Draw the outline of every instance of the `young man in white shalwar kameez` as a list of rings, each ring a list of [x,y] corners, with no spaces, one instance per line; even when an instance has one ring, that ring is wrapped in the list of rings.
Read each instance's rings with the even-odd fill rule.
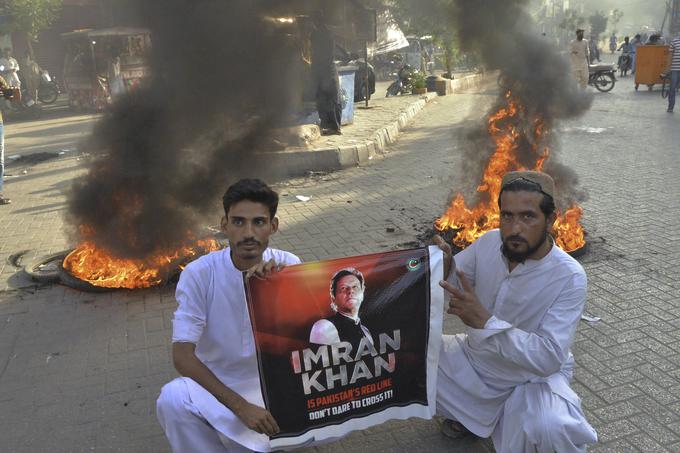
[[[244,278],[265,277],[287,265],[300,263],[299,258],[287,252],[268,248],[269,236],[278,230],[278,220],[275,216],[278,204],[278,195],[259,180],[242,180],[229,187],[223,198],[225,216],[222,221],[222,228],[229,241],[229,248],[206,255],[189,264],[182,273],[175,293],[179,305],[173,319],[173,360],[180,377],[165,385],[157,401],[157,415],[174,452],[241,452],[270,450],[268,437],[278,432],[277,422],[263,406],[254,340],[246,302]]]
[[[597,441],[597,436],[582,412],[580,399],[570,387],[574,361],[570,349],[586,299],[587,276],[579,263],[554,244],[549,232],[555,220],[554,182],[547,174],[536,172],[512,172],[504,175],[499,200],[501,229],[490,231],[454,257],[456,272],[442,285],[450,295],[449,313],[456,315],[469,327],[468,333],[443,337],[438,376],[438,412],[447,418],[442,427],[444,434],[456,438],[472,433],[481,437],[491,437],[498,453],[539,452],[581,452]]]

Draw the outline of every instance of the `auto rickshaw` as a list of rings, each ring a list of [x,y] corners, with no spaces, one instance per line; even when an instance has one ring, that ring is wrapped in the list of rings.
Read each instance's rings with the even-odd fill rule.
[[[150,72],[145,57],[151,45],[150,33],[147,29],[118,27],[98,30],[87,29],[61,34],[66,46],[66,53],[63,79],[69,96],[69,107],[74,110],[102,110],[121,94],[134,90]]]
[[[653,89],[654,85],[663,83],[662,76],[667,71],[670,60],[670,48],[665,45],[640,45],[636,51],[635,74],[635,88],[637,91],[640,85],[647,85],[650,91]]]

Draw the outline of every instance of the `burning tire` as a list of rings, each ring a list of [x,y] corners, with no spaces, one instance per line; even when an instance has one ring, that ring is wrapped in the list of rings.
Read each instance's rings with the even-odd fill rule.
[[[97,287],[85,281],[77,279],[68,273],[63,267],[63,262],[65,258],[72,250],[65,250],[54,254],[40,256],[28,262],[24,268],[24,272],[35,281],[44,284],[54,284],[58,283],[78,290],[90,292],[108,292],[114,290],[111,288]]]
[[[97,286],[93,285],[88,282],[84,280],[79,279],[73,276],[62,266],[60,273],[60,278],[59,283],[72,288],[75,289],[86,292],[93,292],[98,293],[111,292],[120,288],[112,288]],[[70,251],[69,249],[66,253],[62,259],[63,260]]]
[[[577,259],[581,258],[583,256],[588,252],[589,246],[589,242],[585,242],[585,244],[581,247],[575,250],[568,252],[567,252],[572,258]]]

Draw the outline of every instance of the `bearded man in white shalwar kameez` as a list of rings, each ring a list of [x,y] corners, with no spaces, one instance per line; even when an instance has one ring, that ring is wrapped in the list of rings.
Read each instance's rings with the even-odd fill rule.
[[[439,365],[437,406],[439,413],[447,418],[442,427],[443,433],[454,438],[472,434],[482,437],[491,437],[498,453],[539,452],[584,452],[589,444],[597,443],[597,436],[582,412],[580,399],[570,387],[574,361],[570,349],[586,299],[587,276],[579,263],[555,245],[549,231],[556,218],[554,199],[554,182],[547,174],[536,172],[511,172],[504,176],[499,200],[501,229],[491,230],[453,258],[456,269],[447,282],[440,283],[451,296],[448,312],[458,316],[469,328],[466,334],[444,336]]]
[[[173,319],[173,360],[180,377],[165,385],[157,402],[157,415],[174,452],[235,452],[270,451],[269,437],[280,431],[276,421],[265,408],[261,392],[254,339],[245,297],[244,279],[253,276],[263,278],[287,265],[300,263],[299,258],[289,252],[268,248],[269,236],[278,230],[277,208],[279,195],[260,180],[244,179],[230,186],[223,198],[225,216],[222,220],[222,228],[229,241],[229,247],[206,255],[189,264],[182,273],[175,293],[179,305]]]

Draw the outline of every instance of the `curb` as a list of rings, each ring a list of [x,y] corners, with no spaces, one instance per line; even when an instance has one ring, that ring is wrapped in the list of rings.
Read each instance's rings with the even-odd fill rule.
[[[298,151],[284,151],[263,153],[261,157],[268,165],[272,165],[279,171],[291,176],[303,175],[310,171],[330,171],[348,168],[367,162],[377,154],[387,154],[386,150],[387,146],[396,142],[400,133],[407,125],[429,102],[438,97],[437,93],[430,92],[423,95],[401,112],[395,121],[375,132],[373,138],[363,143],[336,147]],[[478,86],[484,78],[484,74],[477,74],[450,81],[446,93],[455,93]]]

